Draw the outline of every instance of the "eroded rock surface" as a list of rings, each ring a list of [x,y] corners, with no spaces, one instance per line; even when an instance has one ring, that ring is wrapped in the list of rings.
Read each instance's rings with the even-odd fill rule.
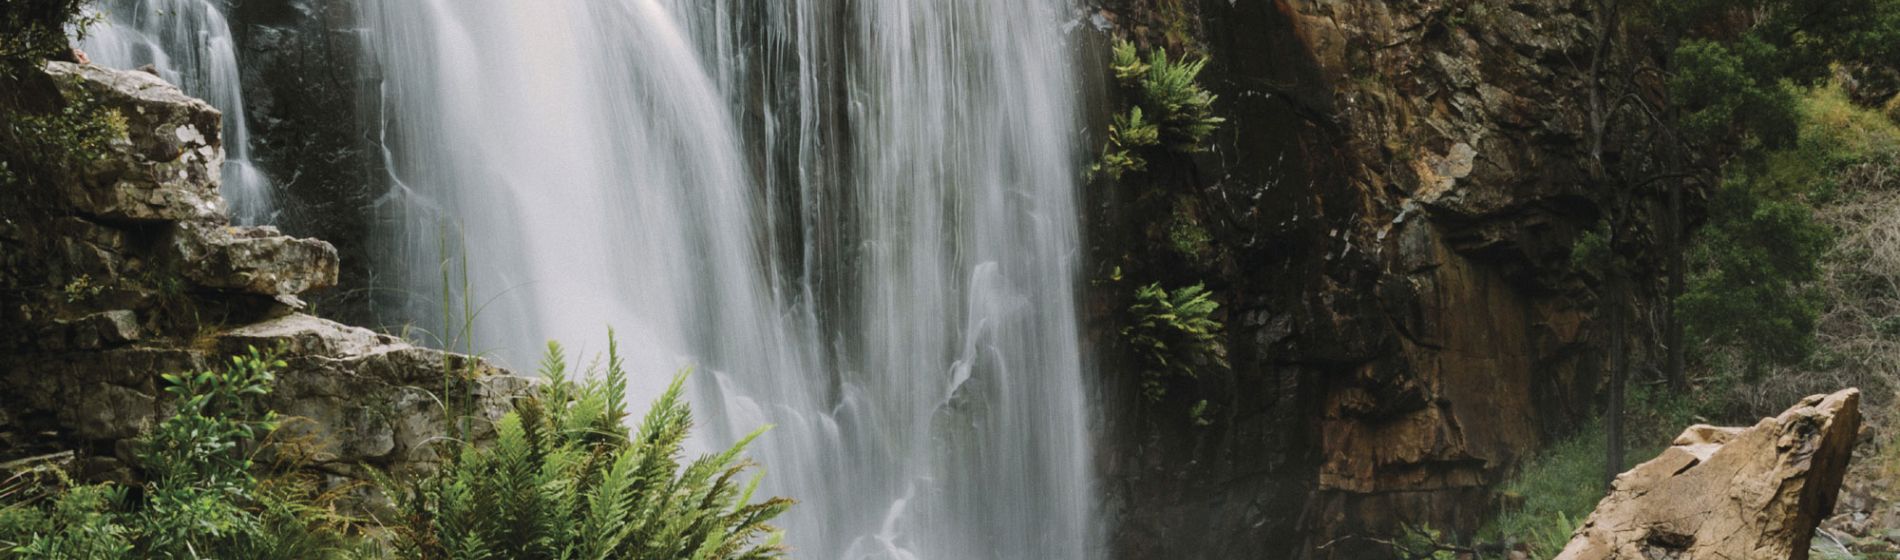
[[[257,350],[279,350],[287,363],[267,404],[287,417],[278,438],[298,442],[298,461],[340,485],[364,478],[364,466],[398,472],[426,471],[440,460],[438,443],[455,432],[450,421],[467,413],[466,435],[478,439],[533,383],[474,358],[414,346],[392,337],[299,313],[300,295],[337,284],[339,253],[324,241],[289,237],[270,227],[230,226],[218,190],[222,152],[219,111],[149,74],[56,62],[46,65],[45,77],[68,104],[83,95],[118,113],[128,125],[104,163],[70,184],[28,180],[21,189],[0,189],[0,462],[74,448],[84,475],[119,479],[127,472],[132,442],[166,410],[160,374],[224,367],[226,356]]]
[[[1746,428],[1722,428],[1700,425],[1685,430],[1663,454],[1617,477],[1610,495],[1603,499],[1557,559],[1588,560],[1671,558],[1806,559],[1817,525],[1831,513],[1860,428],[1859,390],[1851,389],[1828,395],[1811,396],[1781,414]]]
[[[1384,558],[1392,552],[1374,541],[1420,525],[1459,535],[1477,531],[1496,503],[1493,490],[1515,464],[1599,405],[1611,336],[1597,273],[1572,265],[1572,247],[1606,215],[1605,187],[1586,173],[1591,133],[1586,117],[1594,2],[1575,0],[1366,2],[1350,0],[1108,0],[1098,14],[1108,32],[1154,47],[1211,57],[1200,81],[1219,97],[1214,110],[1227,119],[1202,153],[1151,157],[1148,175],[1088,190],[1091,336],[1102,351],[1113,443],[1105,454],[1115,550],[1123,558]],[[1170,385],[1168,401],[1152,405],[1115,389],[1139,386],[1115,354],[1117,332],[1132,286],[1155,281],[1174,287],[1205,283],[1222,303],[1230,370]],[[1631,317],[1655,317],[1664,300],[1658,251],[1632,249]],[[1653,159],[1628,122],[1612,124],[1605,155],[1638,169]],[[1660,362],[1659,336],[1644,324],[1627,338],[1635,364]],[[1187,256],[1176,247],[1174,232],[1204,228],[1211,247]],[[1618,37],[1614,56],[1641,61],[1645,42]],[[1209,426],[1191,422],[1186,411],[1203,399],[1216,414]],[[1100,102],[1099,131],[1122,106],[1113,93]]]

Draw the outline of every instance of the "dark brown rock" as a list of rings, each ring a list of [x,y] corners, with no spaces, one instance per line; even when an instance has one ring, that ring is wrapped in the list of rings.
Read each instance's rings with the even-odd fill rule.
[[[1569,260],[1575,241],[1601,219],[1603,190],[1582,171],[1589,154],[1584,113],[1593,3],[1579,0],[1370,2],[1327,0],[1181,3],[1186,25],[1171,25],[1167,0],[1107,1],[1118,34],[1179,53],[1185,47],[1211,57],[1201,81],[1220,97],[1215,110],[1228,119],[1204,154],[1150,159],[1151,172],[1123,184],[1090,188],[1091,278],[1119,269],[1133,284],[1208,285],[1222,302],[1232,369],[1170,386],[1170,402],[1140,403],[1133,373],[1121,369],[1114,324],[1127,304],[1127,285],[1099,282],[1090,290],[1091,337],[1102,352],[1112,438],[1105,457],[1116,554],[1126,558],[1380,558],[1391,552],[1366,538],[1392,536],[1408,524],[1468,535],[1488,517],[1494,487],[1519,460],[1570,429],[1598,403],[1610,330],[1598,317],[1592,271],[1577,271]],[[1173,218],[1150,209],[1182,201],[1199,208],[1218,257],[1202,265],[1173,254],[1165,237],[1142,232]],[[1633,313],[1647,317],[1664,298],[1653,254],[1635,256]],[[1224,413],[1213,426],[1193,426],[1184,411],[1202,398]],[[1658,354],[1653,335],[1633,332],[1629,350],[1639,364]],[[1157,29],[1194,30],[1192,45],[1174,44]],[[1618,42],[1619,56],[1642,59],[1641,42]],[[1103,129],[1116,104],[1111,94],[1098,118]],[[1633,149],[1617,156],[1641,166],[1645,155]],[[1613,136],[1613,149],[1642,143]]]

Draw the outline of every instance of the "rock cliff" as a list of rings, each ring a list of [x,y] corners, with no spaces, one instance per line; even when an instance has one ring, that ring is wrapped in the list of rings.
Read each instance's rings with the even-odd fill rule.
[[[87,97],[124,119],[124,133],[111,140],[108,157],[63,182],[26,181],[0,195],[0,462],[59,449],[79,450],[77,463],[88,477],[128,477],[128,444],[166,410],[158,375],[214,367],[249,348],[281,351],[288,364],[268,405],[290,417],[285,432],[310,443],[309,466],[340,482],[362,478],[364,465],[401,472],[426,469],[440,458],[433,443],[449,433],[441,396],[445,389],[472,400],[476,415],[497,419],[531,383],[466,356],[415,347],[392,337],[302,314],[300,294],[336,285],[340,255],[325,241],[284,236],[272,227],[231,227],[218,191],[222,152],[219,111],[149,74],[52,61],[24,85],[47,92],[55,108]]]
[[[1458,532],[1475,530],[1495,502],[1491,490],[1511,466],[1587,412],[1598,397],[1608,339],[1589,272],[1571,266],[1572,245],[1603,218],[1602,191],[1585,173],[1590,135],[1585,108],[1592,3],[1563,0],[1383,3],[1321,0],[1227,1],[1127,0],[1104,2],[1096,20],[1144,45],[1211,57],[1202,81],[1220,97],[1215,108],[1228,119],[1210,150],[1156,163],[1148,176],[1091,191],[1092,335],[1102,351],[1112,440],[1106,450],[1117,551],[1128,558],[1375,557],[1383,551],[1358,537],[1393,533],[1407,524]],[[1142,404],[1131,389],[1133,372],[1119,371],[1114,327],[1127,303],[1128,282],[1101,282],[1116,268],[1136,283],[1207,284],[1224,303],[1231,371],[1176,384],[1167,403]],[[1641,267],[1632,311],[1648,334],[1659,297],[1654,262],[1632,255]],[[1172,236],[1184,224],[1206,229],[1210,249],[1183,255]],[[1210,426],[1196,426],[1183,411],[1200,398],[1221,412]],[[1639,165],[1648,155],[1619,148],[1637,144],[1612,136],[1608,156]],[[1636,41],[1617,40],[1622,56],[1643,57]],[[1633,340],[1638,364],[1656,348]]]

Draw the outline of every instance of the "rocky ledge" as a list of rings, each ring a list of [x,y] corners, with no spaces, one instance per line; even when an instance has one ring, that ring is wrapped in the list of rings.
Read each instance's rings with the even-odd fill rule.
[[[279,435],[303,442],[301,462],[338,483],[365,478],[364,468],[415,473],[440,461],[437,443],[451,432],[444,402],[466,403],[465,413],[495,420],[533,383],[471,357],[422,348],[399,339],[303,314],[299,295],[337,283],[338,252],[324,241],[289,237],[271,227],[232,226],[218,192],[222,152],[219,111],[149,74],[54,62],[26,85],[54,93],[54,106],[69,105],[84,97],[119,114],[126,133],[110,142],[111,153],[70,180],[33,182],[0,191],[0,463],[60,450],[76,450],[76,469],[89,478],[135,478],[128,464],[129,443],[165,412],[160,374],[220,367],[226,356],[254,349],[280,351],[287,365],[268,404],[288,417]],[[479,439],[488,421],[468,422]]]

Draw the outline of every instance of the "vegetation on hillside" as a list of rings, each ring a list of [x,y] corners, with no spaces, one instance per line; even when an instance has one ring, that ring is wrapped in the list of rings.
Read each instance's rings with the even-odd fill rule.
[[[85,96],[66,104],[48,105],[47,100],[32,97],[40,88],[29,82],[30,69],[47,60],[71,57],[67,29],[83,35],[93,21],[81,15],[86,0],[0,0],[0,187],[16,187],[26,182],[64,182],[106,156],[108,144],[127,135],[123,116]]]
[[[316,494],[314,477],[295,471],[296,444],[269,440],[280,419],[258,403],[271,393],[275,370],[285,365],[274,357],[254,351],[234,358],[226,370],[164,375],[172,411],[136,444],[135,465],[146,481],[133,487],[112,483],[77,485],[55,466],[46,465],[12,476],[0,490],[0,556],[27,558],[111,559],[120,558],[219,558],[282,559],[335,558],[353,555],[357,545],[342,530],[349,523],[329,506],[329,497]],[[260,465],[260,457],[275,457],[285,462]]]
[[[543,371],[549,378],[539,394],[523,400],[495,426],[499,437],[491,446],[451,442],[450,460],[436,474],[416,479],[386,478],[377,486],[396,503],[399,518],[378,522],[341,515],[333,502],[336,492],[319,492],[316,476],[299,469],[308,453],[301,442],[276,439],[274,430],[286,420],[259,405],[272,391],[274,372],[286,364],[267,354],[238,355],[225,370],[164,376],[171,410],[135,448],[141,484],[78,484],[56,465],[44,464],[0,482],[0,557],[89,559],[174,558],[319,559],[324,558],[552,559],[760,559],[781,557],[780,533],[768,523],[792,504],[782,497],[753,501],[761,475],[742,476],[753,465],[740,454],[757,432],[726,451],[681,464],[681,445],[691,429],[691,413],[682,399],[683,373],[648,412],[636,433],[625,426],[626,374],[612,344],[603,371],[588,371],[573,381],[558,346],[551,346]]]

